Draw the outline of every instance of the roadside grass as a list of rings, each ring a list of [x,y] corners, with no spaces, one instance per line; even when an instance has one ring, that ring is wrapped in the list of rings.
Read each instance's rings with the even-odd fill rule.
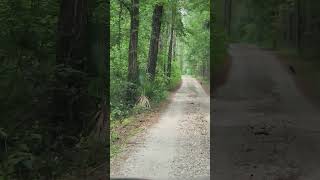
[[[130,138],[134,136],[138,133],[142,131],[142,128],[137,125],[137,121],[139,122],[137,118],[138,117],[133,116],[132,117],[126,118],[122,120],[112,121],[111,120],[110,143],[110,157],[112,158],[114,157],[121,152],[121,150],[127,143]],[[144,113],[149,113],[147,112],[146,112]]]
[[[287,70],[289,65],[293,66],[296,72],[294,78],[296,82],[298,87],[306,96],[308,98],[315,104],[320,107],[320,73],[319,69],[320,65],[319,56],[318,58],[314,56],[313,57],[301,56],[294,50],[286,49],[281,50],[277,51],[277,54],[282,63],[286,66]]]

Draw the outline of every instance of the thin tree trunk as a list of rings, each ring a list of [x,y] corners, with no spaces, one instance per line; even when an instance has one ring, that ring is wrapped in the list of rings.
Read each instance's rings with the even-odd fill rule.
[[[302,20],[301,15],[302,17],[301,8],[301,2],[300,0],[296,0],[296,6],[297,10],[296,8],[297,14],[296,12],[297,16],[297,40],[296,38],[297,44],[297,48],[300,53],[301,51],[301,18]]]
[[[228,33],[230,37],[231,33],[231,28],[232,14],[232,0],[229,0],[229,5],[228,12],[229,10],[228,14],[229,18],[228,16]]]
[[[121,16],[123,12],[122,13],[123,8],[123,4],[121,2],[120,4],[120,8],[118,18],[119,18],[118,23],[118,32],[119,30],[118,35],[118,42],[119,56],[120,61],[121,59],[121,53],[122,55],[121,50],[121,22],[122,18]]]
[[[159,42],[161,26],[161,19],[163,11],[163,6],[161,5],[156,5],[154,9],[153,15],[152,28],[151,36],[150,40],[149,57],[147,69],[147,71],[150,75],[151,80],[154,80],[156,71],[157,59],[158,54]]]
[[[174,33],[173,27],[173,23],[171,27],[170,40],[168,53],[167,72],[167,76],[170,77],[171,75],[171,70],[172,56],[173,52],[172,54],[173,44],[173,31]]]
[[[227,9],[228,5],[228,0],[224,0],[224,28],[227,29],[228,25],[228,7]]]
[[[167,76],[170,77],[171,75],[171,68],[172,58],[173,52],[172,54],[173,46],[173,40],[174,32],[175,16],[175,7],[172,7],[172,19],[170,33],[170,39],[169,46],[168,55],[167,70]]]
[[[176,46],[176,33],[174,30],[173,41],[173,62],[175,60],[176,56],[176,49],[177,51]]]
[[[138,80],[138,63],[137,56],[138,42],[138,38],[139,18],[139,0],[132,0],[131,17],[130,39],[129,45],[128,70],[128,81],[131,82],[136,83]]]

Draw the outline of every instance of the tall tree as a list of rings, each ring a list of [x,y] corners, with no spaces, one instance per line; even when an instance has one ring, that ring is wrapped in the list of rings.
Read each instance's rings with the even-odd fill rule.
[[[118,48],[120,53],[119,54],[119,59],[121,59],[121,34],[122,36],[121,29],[121,25],[122,21],[121,23],[122,17],[122,15],[123,11],[122,13],[123,8],[123,4],[121,2],[120,4],[120,8],[118,18],[119,18],[118,23],[118,32],[119,30],[118,35]]]
[[[296,43],[297,49],[300,53],[301,49],[301,43],[302,21],[301,3],[301,0],[296,0],[296,27],[297,25],[296,30],[297,34],[296,39]]]
[[[152,21],[152,30],[151,34],[150,43],[149,54],[147,71],[150,75],[150,79],[153,80],[154,80],[156,71],[157,60],[159,44],[160,35],[161,25],[161,20],[163,12],[163,5],[156,5],[154,9]]]
[[[173,52],[173,43],[174,35],[175,21],[176,5],[174,4],[172,5],[171,22],[170,36],[169,47],[168,53],[167,70],[167,76],[170,77],[171,75],[171,68]]]
[[[229,0],[228,16],[228,31],[229,37],[231,34],[231,28],[232,14],[232,0]]]
[[[231,26],[232,10],[232,0],[225,0],[224,3],[224,25],[226,30],[229,35],[230,35],[231,31]]]
[[[139,0],[131,0],[131,7],[130,14],[131,18],[130,37],[129,45],[128,72],[128,78],[129,82],[137,82],[138,78],[138,61],[137,57],[138,43],[138,39],[139,19]]]
[[[84,68],[87,58],[88,60],[87,41],[88,8],[88,4],[87,0],[61,0],[60,14],[58,22],[58,34],[56,58],[57,67],[56,70],[56,80],[57,78],[56,88],[54,96],[54,121],[61,127],[66,126],[71,134],[77,134],[82,128],[83,122],[79,122],[79,115],[80,117],[78,106],[80,106],[79,99],[82,83],[84,81],[82,72]]]

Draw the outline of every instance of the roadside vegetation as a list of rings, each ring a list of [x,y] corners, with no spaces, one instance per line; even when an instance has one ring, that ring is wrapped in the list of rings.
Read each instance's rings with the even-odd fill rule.
[[[107,69],[106,33],[108,14],[108,6],[105,1],[69,0],[65,1],[43,0],[2,0],[0,4],[0,23],[1,27],[0,38],[0,119],[0,179],[19,179],[23,180],[36,179],[57,179],[63,176],[74,177],[80,177],[93,176],[97,167],[102,166],[107,160],[106,154],[107,148],[106,142],[107,96],[106,84],[108,80]]]

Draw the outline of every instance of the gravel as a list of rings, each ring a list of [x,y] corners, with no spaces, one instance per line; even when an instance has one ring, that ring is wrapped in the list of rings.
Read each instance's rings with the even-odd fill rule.
[[[213,179],[224,180],[320,180],[320,116],[319,109],[311,104],[304,96],[296,86],[292,76],[287,70],[287,67],[282,66],[272,51],[265,51],[251,45],[241,44],[234,44],[230,46],[229,52],[232,57],[232,64],[227,82],[218,90],[213,103],[213,125],[211,131],[213,131],[212,157]]]

